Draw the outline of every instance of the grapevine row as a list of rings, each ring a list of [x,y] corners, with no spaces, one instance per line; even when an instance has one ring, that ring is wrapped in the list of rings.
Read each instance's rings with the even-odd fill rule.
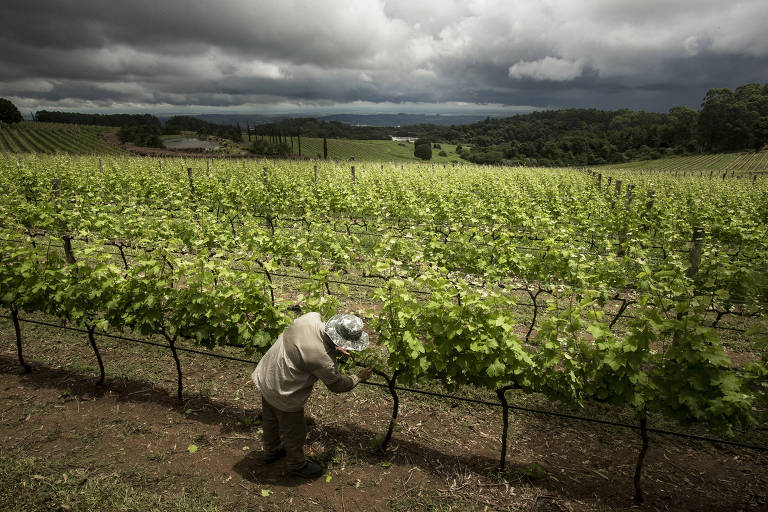
[[[0,213],[9,220],[2,234],[28,242],[3,245],[0,251],[2,303],[17,318],[19,311],[44,311],[93,331],[108,328],[163,335],[174,356],[182,387],[176,343],[186,337],[208,347],[236,344],[262,352],[294,315],[293,306],[329,315],[339,308],[339,295],[329,293],[328,282],[345,275],[381,277],[369,302],[378,342],[357,361],[372,364],[389,378],[390,387],[436,379],[448,387],[469,385],[493,390],[503,403],[507,388],[539,393],[572,406],[592,399],[634,409],[641,426],[649,414],[660,414],[685,422],[700,422],[726,434],[753,424],[765,395],[766,359],[754,362],[735,373],[708,316],[715,301],[741,303],[752,318],[748,335],[756,346],[765,342],[766,262],[765,193],[758,187],[712,187],[656,189],[654,208],[632,208],[583,173],[572,171],[506,170],[461,166],[448,169],[403,168],[398,172],[364,165],[352,183],[346,166],[324,166],[322,182],[315,182],[306,164],[287,162],[273,167],[265,178],[261,161],[249,166],[228,163],[193,178],[181,169],[159,169],[155,161],[132,159],[106,161],[103,172],[93,159],[36,158],[19,165],[14,159],[0,159]],[[410,229],[395,232],[380,224],[381,236],[371,239],[336,232],[324,219],[371,217],[407,220],[409,226],[431,222],[461,225],[494,225],[493,232],[461,227],[446,245],[435,231]],[[520,334],[516,295],[497,283],[525,282],[536,306],[539,293],[546,291],[546,311]],[[605,290],[632,289],[633,314],[620,333],[614,331]],[[666,259],[653,258],[651,236],[687,242],[694,227],[704,227],[702,243],[693,242],[690,253],[669,253]],[[530,242],[542,250],[535,255],[515,247],[518,234],[505,223],[558,234]],[[286,268],[299,268],[311,279],[279,295],[270,276]],[[264,226],[262,220],[297,215],[308,220],[307,228],[282,234]],[[104,244],[117,238],[148,249],[133,252],[130,263],[101,252]],[[64,255],[50,247],[51,237],[34,244],[28,233],[38,228],[63,235]],[[595,254],[580,240],[585,234],[606,244],[607,254]],[[638,179],[635,194],[645,198],[651,184]],[[604,233],[620,233],[623,243],[605,240]],[[739,215],[722,216],[723,208],[739,208]],[[60,180],[51,194],[51,179]]]

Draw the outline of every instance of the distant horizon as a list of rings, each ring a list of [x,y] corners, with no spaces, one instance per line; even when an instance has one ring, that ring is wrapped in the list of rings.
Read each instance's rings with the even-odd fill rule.
[[[337,107],[329,108],[291,109],[276,110],[272,107],[266,107],[261,109],[215,108],[208,107],[196,109],[192,107],[172,110],[168,109],[144,108],[131,107],[122,109],[114,107],[100,108],[85,108],[81,109],[54,107],[49,106],[33,109],[24,114],[26,118],[31,113],[39,111],[53,111],[92,114],[150,114],[158,117],[181,116],[251,116],[274,117],[322,117],[352,115],[367,116],[428,116],[432,117],[469,116],[489,116],[493,117],[508,116],[548,110],[557,110],[553,108],[519,107],[510,107],[472,108],[445,110],[431,109],[416,110],[406,109],[402,110],[390,109],[386,110],[355,107],[345,109]]]
[[[435,111],[404,111],[328,110],[321,109],[306,111],[296,111],[292,110],[271,112],[259,111],[244,112],[234,109],[224,109],[188,111],[181,110],[173,111],[160,110],[156,111],[148,109],[121,110],[112,108],[104,109],[86,109],[82,110],[43,108],[31,112],[21,112],[24,120],[31,120],[34,113],[40,111],[50,111],[101,115],[126,114],[148,114],[162,119],[177,116],[202,117],[223,117],[287,119],[313,118],[318,119],[349,116],[354,117],[391,117],[402,116],[428,118],[502,118],[539,112],[566,110],[587,110],[594,109],[604,111],[615,111],[620,110],[643,111],[626,107],[611,109],[592,107],[585,107],[537,108],[530,107],[526,108],[518,108],[483,110]]]
[[[511,111],[506,112],[492,111],[436,112],[344,112],[300,112],[250,113],[218,111],[208,112],[155,112],[138,110],[133,112],[121,111],[108,112],[104,111],[94,111],[54,110],[60,112],[102,115],[121,114],[147,114],[152,115],[163,121],[176,116],[184,116],[195,117],[215,122],[218,118],[244,121],[257,121],[257,125],[285,119],[293,119],[310,118],[325,121],[337,121],[358,126],[399,126],[403,124],[391,125],[373,122],[372,124],[359,124],[365,120],[374,121],[378,118],[383,121],[389,118],[400,118],[406,121],[413,117],[413,123],[404,124],[419,124],[425,122],[443,120],[450,121],[450,124],[470,124],[488,118],[498,119],[540,111],[545,109],[536,109],[528,111]],[[32,121],[35,111],[21,114],[25,120]],[[352,118],[352,120],[336,119],[345,117]],[[359,122],[353,119],[359,117]],[[437,124],[449,124],[447,123],[433,123]]]

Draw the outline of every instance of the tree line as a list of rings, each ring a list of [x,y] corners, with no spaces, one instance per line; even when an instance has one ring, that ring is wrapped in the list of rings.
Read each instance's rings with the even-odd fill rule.
[[[173,116],[165,122],[163,129],[163,133],[168,134],[177,134],[183,131],[192,131],[199,135],[209,135],[232,140],[236,142],[242,141],[242,131],[239,124],[235,126],[218,124],[199,119],[191,116]]]
[[[314,118],[290,118],[271,123],[254,125],[251,132],[255,135],[262,136],[295,136],[300,135],[306,137],[315,138],[370,140],[388,140],[393,131],[391,127],[356,126],[336,121],[321,121]]]
[[[153,125],[160,127],[161,124],[158,118],[150,114],[93,114],[42,110],[34,113],[33,121],[57,123],[119,127],[132,124],[139,125]]]
[[[355,126],[336,121],[322,121],[312,118],[285,119],[274,123],[246,125],[245,132],[254,150],[266,154],[294,152],[293,138],[306,137],[329,139],[388,140],[392,135],[415,137],[423,141],[440,142],[460,145],[457,151],[462,158],[477,163],[500,163],[547,166],[558,165],[590,165],[659,158],[665,156],[697,153],[748,150],[759,151],[768,141],[768,84],[751,83],[732,89],[718,88],[709,90],[703,98],[700,111],[679,105],[664,113],[623,110],[571,109],[543,111],[497,119],[488,118],[478,123],[446,126],[427,124],[393,127]],[[240,142],[244,133],[242,127],[216,124],[190,116],[173,116],[164,125],[151,114],[91,114],[43,111],[35,112],[34,119],[38,121],[122,127],[119,133],[122,140],[144,145],[161,145],[160,135],[192,131],[200,135],[211,135]],[[19,122],[21,116],[12,104],[6,100],[2,103],[3,121],[7,123]]]
[[[704,97],[699,111],[683,106],[672,107],[667,113],[636,111],[628,109],[609,111],[594,109],[569,109],[544,111],[504,118],[485,120],[474,124],[445,126],[424,124],[396,127],[361,127],[335,122],[325,122],[310,118],[289,119],[254,127],[254,132],[263,135],[286,134],[310,137],[387,140],[392,136],[410,136],[426,141],[440,142],[462,145],[456,150],[463,158],[476,163],[501,163],[548,166],[555,165],[590,165],[659,158],[672,155],[747,150],[759,151],[768,141],[768,86],[754,83],[741,86],[732,91],[726,88],[711,89]]]
[[[504,119],[490,119],[471,125],[452,127],[451,132],[442,134],[449,142],[470,144],[459,153],[466,159],[478,163],[515,163],[531,165],[587,165],[659,158],[665,156],[707,152],[720,152],[750,150],[759,151],[768,141],[768,85],[754,84],[742,85],[733,90],[725,88],[710,89],[704,97],[699,111],[682,106],[672,107],[667,114],[627,110],[605,111],[590,109],[574,109],[538,112]]]

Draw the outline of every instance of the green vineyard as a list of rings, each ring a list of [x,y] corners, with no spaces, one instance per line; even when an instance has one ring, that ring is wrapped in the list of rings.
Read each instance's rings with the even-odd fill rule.
[[[64,124],[32,122],[23,122],[18,124],[0,127],[0,153],[31,153],[54,154],[59,153],[101,155],[128,154],[128,153],[106,142],[102,136],[103,128],[98,127]]]
[[[768,151],[758,152],[751,152],[716,154],[706,154],[676,157],[670,157],[657,160],[630,162],[624,164],[603,166],[607,169],[613,168],[641,170],[673,171],[705,174],[711,171],[731,172],[754,171],[768,171]]]
[[[45,156],[0,157],[0,303],[18,324],[19,313],[45,313],[88,330],[104,376],[93,333],[109,330],[164,337],[177,362],[179,399],[183,384],[177,344],[240,347],[247,354],[263,352],[299,312],[320,311],[324,318],[340,310],[358,311],[374,329],[372,347],[355,357],[356,364],[371,364],[394,386],[437,382],[448,390],[469,386],[494,392],[504,404],[508,390],[541,394],[552,401],[576,408],[587,402],[610,404],[637,421],[645,437],[647,420],[663,418],[752,442],[764,442],[751,427],[765,421],[767,393],[768,227],[768,179],[762,174],[723,176],[689,172],[684,178],[671,172],[639,173],[626,169],[604,170],[505,168],[468,165],[356,163],[354,175],[349,164],[284,161],[211,161]],[[17,329],[18,358],[23,362],[23,344]]]

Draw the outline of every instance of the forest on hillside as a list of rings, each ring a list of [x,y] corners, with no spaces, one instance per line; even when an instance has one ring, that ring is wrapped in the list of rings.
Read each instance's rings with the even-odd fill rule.
[[[531,165],[589,165],[658,158],[664,156],[708,152],[722,152],[746,150],[759,151],[768,141],[768,85],[748,84],[734,89],[720,88],[707,91],[699,111],[681,106],[670,109],[668,113],[654,113],[628,110],[602,111],[591,109],[575,109],[539,112],[503,119],[488,119],[479,123],[455,128],[456,133],[446,133],[448,141],[464,141],[472,146],[462,151],[462,157],[477,163],[515,163]]]
[[[667,113],[659,113],[628,110],[605,111],[594,109],[571,109],[543,111],[503,118],[489,118],[473,124],[445,126],[433,124],[421,124],[392,128],[351,126],[343,123],[319,121],[313,118],[287,119],[254,127],[254,133],[261,135],[295,135],[347,139],[388,139],[392,136],[409,136],[429,141],[460,145],[459,153],[464,159],[478,163],[500,163],[547,166],[556,165],[592,165],[658,158],[671,155],[748,150],[759,151],[768,141],[768,86],[754,83],[741,86],[735,89],[719,88],[707,91],[699,111],[683,106],[672,107]]]

